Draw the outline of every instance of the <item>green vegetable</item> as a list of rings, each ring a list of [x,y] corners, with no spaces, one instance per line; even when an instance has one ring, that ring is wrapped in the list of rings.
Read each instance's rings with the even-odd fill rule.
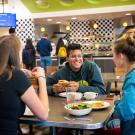
[[[67,107],[68,109],[79,110],[90,108],[92,106],[90,104],[82,103],[78,104],[68,105]]]

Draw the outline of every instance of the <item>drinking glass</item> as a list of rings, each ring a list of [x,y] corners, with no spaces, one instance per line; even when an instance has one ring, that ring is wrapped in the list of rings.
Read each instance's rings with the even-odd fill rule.
[[[75,99],[75,93],[69,90],[67,86],[66,89],[66,96],[67,104],[72,103],[74,103]]]

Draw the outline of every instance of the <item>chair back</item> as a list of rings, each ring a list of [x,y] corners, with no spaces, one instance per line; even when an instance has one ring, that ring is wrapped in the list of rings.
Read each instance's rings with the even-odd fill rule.
[[[30,77],[29,79],[31,83],[35,89],[38,89],[38,79],[37,79],[34,77]]]
[[[55,72],[56,72],[58,67],[56,66],[50,66],[45,69],[47,75],[51,74]]]
[[[126,72],[124,68],[115,67],[115,71],[114,71],[116,76],[124,76]]]

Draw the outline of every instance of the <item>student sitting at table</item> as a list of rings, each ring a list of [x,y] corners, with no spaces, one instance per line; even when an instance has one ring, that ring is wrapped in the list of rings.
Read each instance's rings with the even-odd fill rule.
[[[44,70],[41,68],[36,67],[31,71],[32,75],[36,77],[39,83],[39,87],[38,96],[37,93],[25,75],[20,69],[19,55],[17,47],[17,43],[14,37],[10,36],[3,36],[1,37],[0,38],[0,135],[17,135],[17,126],[19,117],[20,117],[24,114],[25,108],[25,104],[27,105],[34,114],[36,116],[40,119],[45,121],[48,117],[48,98],[46,88],[45,77]]]
[[[48,94],[52,95],[56,93],[59,93],[65,91],[65,88],[61,85],[59,85],[58,81],[60,80],[64,80],[68,81],[68,88],[73,91],[82,92],[82,93],[90,91],[99,93],[100,94],[105,94],[105,89],[103,81],[100,70],[97,64],[93,62],[83,61],[83,55],[81,50],[81,46],[82,45],[73,43],[74,44],[69,44],[68,48],[67,49],[67,61],[64,67],[60,69],[53,74],[47,77],[47,86]]]

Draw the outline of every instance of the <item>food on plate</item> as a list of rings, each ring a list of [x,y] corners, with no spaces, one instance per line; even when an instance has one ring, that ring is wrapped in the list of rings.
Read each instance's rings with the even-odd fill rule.
[[[104,106],[104,102],[100,101],[98,102],[92,103],[92,108],[104,107],[102,106]]]
[[[60,80],[59,79],[58,84],[61,85],[65,87],[69,85],[69,82],[66,80]]]
[[[74,104],[68,105],[68,109],[77,110],[81,110],[91,108],[91,105],[87,103],[77,103],[79,104]]]

